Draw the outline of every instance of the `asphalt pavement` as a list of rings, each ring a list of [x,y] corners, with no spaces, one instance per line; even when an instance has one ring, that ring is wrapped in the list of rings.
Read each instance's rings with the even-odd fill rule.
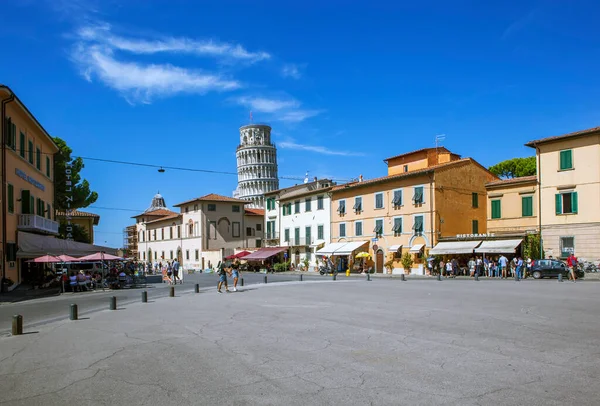
[[[116,296],[118,305],[125,305],[141,301],[141,291],[148,290],[148,301],[169,296],[169,285],[165,283],[149,284],[146,289],[141,288],[116,290],[102,289],[94,291],[72,293],[68,292],[58,296],[40,298],[22,302],[12,303],[7,303],[0,305],[0,335],[8,333],[11,328],[13,315],[18,314],[23,315],[25,327],[34,327],[47,323],[69,318],[70,303],[74,303],[78,305],[80,316],[85,317],[92,313],[106,309],[109,305],[109,297]],[[213,273],[184,274],[184,284],[176,284],[176,295],[185,295],[194,292],[194,284],[199,284],[203,291],[215,289],[219,277]],[[267,274],[267,281],[280,282],[297,281],[300,276],[291,274]],[[245,285],[264,283],[265,274],[255,273],[242,273]],[[305,275],[306,280],[314,279],[319,280],[328,277],[316,275]],[[229,283],[233,284],[232,278],[228,278]]]
[[[117,311],[102,310],[80,321],[60,321],[25,330],[24,336],[0,337],[0,403],[13,406],[42,404],[48,406],[69,404],[86,405],[306,405],[526,405],[530,406],[597,405],[599,397],[600,356],[596,338],[600,336],[598,283],[579,283],[495,281],[491,282],[416,280],[404,281],[344,279],[335,282],[324,278],[317,282],[253,284],[236,293],[219,294],[214,290],[171,298],[158,298],[149,303],[134,302]]]

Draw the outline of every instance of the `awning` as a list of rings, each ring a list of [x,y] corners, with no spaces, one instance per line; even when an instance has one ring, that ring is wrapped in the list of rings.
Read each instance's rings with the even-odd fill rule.
[[[266,248],[262,248],[242,258],[245,260],[252,261],[264,260],[269,258],[284,251],[289,249],[286,247],[270,247]]]
[[[416,244],[411,247],[409,252],[412,253],[416,253],[420,252],[423,248],[425,244]]]
[[[401,247],[402,249],[402,245],[393,245],[388,248],[389,253],[390,252],[395,252],[399,250]]]
[[[323,245],[327,241],[320,239],[315,241],[309,246],[312,248],[314,248]]]
[[[355,242],[349,242],[334,252],[333,256],[334,255],[338,256],[339,255],[348,255],[352,254],[355,250],[363,246],[364,245],[369,243],[369,241],[357,241]]]
[[[482,241],[479,240],[475,241],[454,241],[440,242],[432,249],[429,252],[430,255],[437,255],[460,254],[472,254],[476,247],[480,245]]]
[[[316,252],[317,255],[332,255],[334,252],[342,247],[348,243],[346,242],[337,242],[335,243],[331,243],[322,248],[317,251]]]
[[[53,237],[40,235],[19,231],[18,234],[18,246],[17,257],[22,258],[33,258],[45,255],[68,255],[78,257],[93,254],[99,252],[104,252],[113,255],[117,255],[117,250],[113,248],[60,239]]]
[[[481,253],[514,253],[517,247],[522,243],[522,239],[512,239],[508,240],[498,240],[484,241],[474,252]]]

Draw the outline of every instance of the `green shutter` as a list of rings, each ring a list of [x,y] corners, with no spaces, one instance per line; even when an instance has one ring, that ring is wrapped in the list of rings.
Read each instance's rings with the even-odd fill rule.
[[[30,203],[30,191],[28,190],[22,190],[21,193],[21,213],[24,214],[31,214],[30,212],[31,208]]]
[[[472,232],[473,234],[477,234],[479,233],[478,226],[478,220],[472,220]]]
[[[529,196],[525,197],[522,197],[522,216],[525,217],[529,217],[533,215],[533,197]]]
[[[30,141],[28,143],[28,159],[31,164],[33,164],[34,158],[33,143],[34,142]]]
[[[14,189],[13,185],[9,184],[7,185],[8,201],[8,212],[10,213],[14,213]]]
[[[25,158],[25,136],[21,131],[20,133],[20,156],[24,158]]]
[[[556,214],[562,214],[562,198],[561,194],[556,194],[555,197],[555,210]]]
[[[565,151],[560,151],[560,169],[563,170],[571,169],[573,167],[572,162],[572,150],[563,150]]]
[[[478,194],[476,193],[472,193],[472,207],[474,208],[478,208]]]
[[[50,158],[48,157],[46,157],[46,176],[49,177],[50,177]]]
[[[571,197],[572,213],[576,214],[577,212],[578,214],[578,199],[577,192],[573,192],[571,193]]]
[[[36,150],[36,168],[39,170],[41,170],[41,151],[38,147]]]
[[[492,210],[492,219],[497,219],[501,218],[501,201],[499,200],[494,200],[491,202]]]

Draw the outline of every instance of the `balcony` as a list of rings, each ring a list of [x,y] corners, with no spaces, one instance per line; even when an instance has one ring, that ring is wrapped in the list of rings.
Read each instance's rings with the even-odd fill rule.
[[[279,240],[279,233],[277,232],[267,232],[265,235],[265,239],[268,240]]]
[[[282,245],[291,247],[294,246],[310,246],[313,242],[314,238],[311,238],[302,237],[298,238],[290,238],[290,240],[283,243],[285,244]]]
[[[17,229],[23,231],[57,235],[59,228],[59,223],[55,221],[37,215],[31,214],[22,214],[18,216],[18,222]]]

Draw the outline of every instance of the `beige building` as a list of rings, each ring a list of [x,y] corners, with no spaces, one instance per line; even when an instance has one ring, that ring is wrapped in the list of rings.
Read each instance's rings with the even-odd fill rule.
[[[98,226],[100,218],[98,214],[77,210],[71,211],[71,223],[80,226],[88,235],[90,239],[89,243],[93,244],[95,240],[94,230],[94,226]],[[66,212],[62,211],[57,211],[56,216],[57,221],[60,223],[66,222]]]
[[[458,234],[475,234],[486,233],[486,223],[485,184],[498,178],[471,158],[463,158],[443,148],[428,148],[385,159],[388,166],[388,176],[336,186],[332,189],[331,228],[331,243],[352,242],[356,244],[343,246],[336,252],[336,245],[326,246],[316,254],[331,252],[334,256],[351,248],[355,251],[348,254],[350,260],[356,251],[367,250],[373,255],[376,272],[384,272],[383,265],[387,260],[394,259],[394,272],[402,271],[399,259],[404,252],[412,254],[415,261],[412,272],[423,273],[424,259],[429,251],[443,237],[454,237]]]
[[[581,259],[596,261],[600,258],[600,126],[586,130],[532,141],[525,145],[536,150],[537,162],[538,190],[540,194],[540,222],[545,255],[557,258],[565,258],[572,252]]]
[[[499,237],[511,235],[522,236],[529,233],[538,231],[539,215],[537,177],[534,176],[523,177],[493,181],[486,184],[487,196],[487,232],[495,234]]]

